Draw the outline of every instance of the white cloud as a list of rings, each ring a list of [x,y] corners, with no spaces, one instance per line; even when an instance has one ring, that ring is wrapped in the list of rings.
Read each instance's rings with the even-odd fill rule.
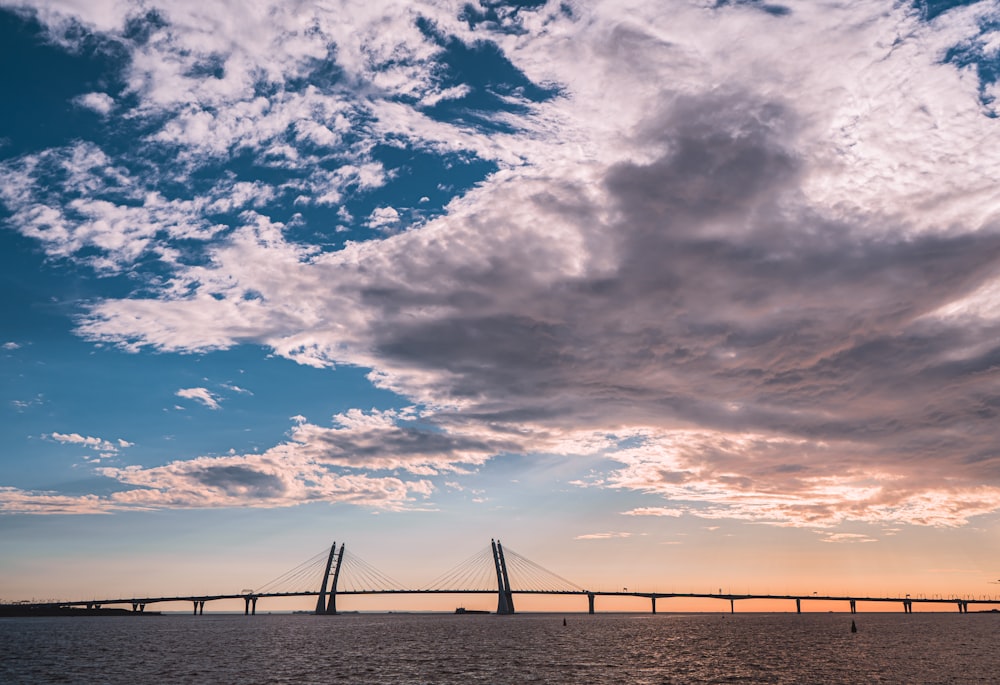
[[[80,106],[93,111],[103,116],[107,116],[115,107],[115,102],[113,98],[105,93],[95,92],[91,92],[74,98],[74,103]]]
[[[194,388],[187,388],[178,390],[175,395],[183,398],[195,400],[214,410],[220,409],[219,398],[207,389],[199,386]]]
[[[119,450],[133,446],[133,443],[120,439],[113,441],[91,436],[84,436],[78,433],[65,433],[53,432],[42,437],[64,444],[76,445],[84,447],[91,450],[99,452],[99,458],[108,458],[118,454]]]
[[[205,212],[216,199],[207,197],[193,199],[168,199],[156,190],[145,188],[127,169],[115,165],[105,152],[92,143],[78,142],[66,148],[49,150],[0,164],[0,198],[13,212],[13,222],[24,235],[39,240],[50,256],[69,257],[82,250],[93,249],[100,255],[89,259],[90,265],[99,270],[117,271],[148,252],[159,252],[163,247],[155,237],[164,234],[173,239],[206,241],[223,229],[206,218]],[[49,197],[54,190],[64,192],[69,199],[63,204],[53,203]],[[224,184],[214,191],[219,197],[235,186]]]
[[[393,207],[381,207],[374,209],[365,224],[370,228],[378,229],[397,224],[400,219],[399,213]]]

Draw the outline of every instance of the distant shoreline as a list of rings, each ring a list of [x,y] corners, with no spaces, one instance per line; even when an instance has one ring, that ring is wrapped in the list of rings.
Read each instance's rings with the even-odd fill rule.
[[[136,612],[123,608],[102,608],[60,607],[56,606],[46,607],[10,605],[0,605],[0,617],[49,617],[72,616],[158,616],[162,613],[158,611],[148,611]]]

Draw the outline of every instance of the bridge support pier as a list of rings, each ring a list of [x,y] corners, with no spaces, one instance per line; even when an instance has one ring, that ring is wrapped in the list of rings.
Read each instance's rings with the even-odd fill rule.
[[[801,598],[796,598],[796,610],[797,614],[801,614],[802,613],[801,608]]]
[[[852,599],[849,600],[850,612],[852,615],[857,613],[856,608],[856,600]]]
[[[968,606],[967,602],[963,601],[959,601],[957,602],[959,613],[967,613],[968,611]]]
[[[193,600],[193,615],[203,615],[205,600]]]
[[[651,600],[652,610],[651,612],[654,616],[657,612],[656,607],[656,597],[652,595]]]
[[[255,615],[256,611],[256,604],[258,598],[255,596],[245,596],[245,615]]]
[[[904,609],[904,613],[912,613],[912,601],[910,600],[904,600],[903,605]]]
[[[588,614],[595,614],[595,595],[592,593],[588,593]]]
[[[731,609],[731,614],[734,614],[735,612],[735,601],[734,599],[730,599]]]
[[[132,609],[134,613],[143,613],[146,605],[145,603],[133,602],[132,605]]]

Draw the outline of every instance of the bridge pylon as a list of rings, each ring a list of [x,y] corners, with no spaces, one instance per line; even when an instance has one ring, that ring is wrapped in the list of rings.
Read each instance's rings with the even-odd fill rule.
[[[515,612],[508,574],[502,546],[499,540],[491,540],[492,548],[498,583],[498,605],[497,614],[514,614]]]
[[[337,585],[344,552],[344,543],[340,545],[339,555],[337,552],[336,541],[331,546],[324,572],[320,592],[317,599],[315,614],[337,614],[336,603]],[[332,570],[333,579],[328,593],[327,586]]]

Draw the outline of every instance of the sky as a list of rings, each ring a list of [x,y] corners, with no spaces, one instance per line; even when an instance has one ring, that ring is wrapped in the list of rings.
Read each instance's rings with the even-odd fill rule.
[[[708,592],[1000,596],[1000,189],[1000,1],[858,0],[273,1],[0,0],[0,308],[0,600],[232,592],[259,586],[337,542],[403,584],[418,587],[500,538],[505,546],[586,588]],[[360,610],[382,606],[374,600],[347,600]]]

